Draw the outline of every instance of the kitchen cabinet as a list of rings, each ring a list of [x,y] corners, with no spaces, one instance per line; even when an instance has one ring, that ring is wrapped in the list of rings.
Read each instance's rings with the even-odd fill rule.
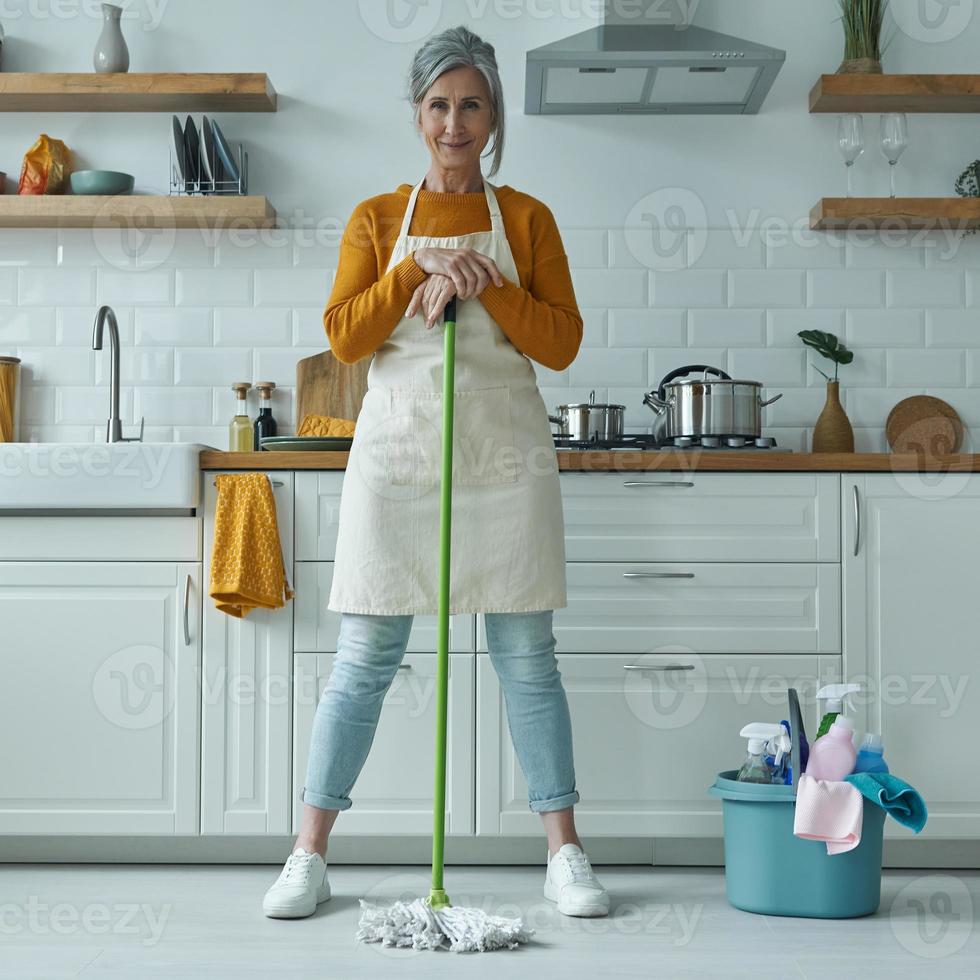
[[[4,625],[0,654],[0,739],[5,747],[0,794],[0,831],[9,834],[197,834],[199,830],[199,704],[202,567],[198,561],[0,561],[0,620]],[[87,542],[93,554],[112,545],[98,537]]]
[[[845,475],[842,482],[842,511],[845,516],[843,548],[843,633],[845,680],[863,683],[865,696],[853,699],[857,728],[882,733],[889,767],[919,790],[930,809],[924,836],[980,838],[980,785],[977,781],[977,719],[980,715],[980,687],[977,683],[978,639],[976,616],[980,578],[980,475],[948,474]],[[887,822],[886,834],[907,838],[910,832]]]
[[[352,807],[340,816],[334,834],[431,835],[432,823],[437,655],[411,652],[404,659],[384,699],[371,752],[351,793]],[[472,835],[474,828],[474,688],[475,654],[451,654],[449,660],[447,745],[446,833],[459,836]],[[298,831],[303,805],[301,795],[305,779],[313,719],[332,667],[334,654],[297,653],[294,659],[293,830]]]
[[[791,685],[798,690],[808,731],[816,727],[815,691],[819,685],[838,681],[841,658],[833,656],[699,656],[688,653],[651,654],[640,656],[609,653],[557,655],[572,719],[576,785],[582,799],[576,807],[576,826],[582,834],[617,836],[721,836],[722,828],[719,803],[705,794],[716,773],[739,766],[745,746],[737,734],[748,721],[778,720],[788,715],[786,692]],[[529,809],[527,785],[511,743],[502,691],[489,657],[477,653],[477,835],[536,835],[541,833],[540,816]]]
[[[289,754],[291,723],[291,679],[294,601],[274,610],[256,608],[240,619],[219,611],[210,597],[205,595],[203,618],[203,684],[201,690],[202,739],[201,756],[201,834],[288,834],[290,825],[290,787]],[[270,473],[284,563],[290,584],[293,578],[293,473]],[[210,571],[217,497],[213,473],[204,474],[204,568]]]

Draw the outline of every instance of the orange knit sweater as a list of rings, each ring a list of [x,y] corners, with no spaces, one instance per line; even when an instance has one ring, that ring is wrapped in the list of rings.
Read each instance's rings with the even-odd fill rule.
[[[565,251],[552,212],[541,202],[506,185],[495,189],[520,281],[516,284],[505,278],[500,288],[491,282],[478,298],[517,350],[552,370],[562,371],[574,360],[582,340],[583,324],[576,302]],[[335,281],[323,318],[331,350],[342,361],[350,364],[378,350],[404,316],[414,291],[427,277],[410,254],[385,274],[408,203],[412,185],[402,183],[395,192],[372,197],[357,206],[344,231]],[[461,235],[490,229],[490,220],[485,193],[445,193],[420,190],[409,230],[410,235],[440,237]]]

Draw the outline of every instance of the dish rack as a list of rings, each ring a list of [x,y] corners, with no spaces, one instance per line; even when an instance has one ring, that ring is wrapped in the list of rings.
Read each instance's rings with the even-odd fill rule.
[[[248,192],[248,154],[241,143],[238,144],[238,161],[239,179],[215,179],[214,175],[219,172],[225,173],[216,152],[209,160],[202,139],[198,152],[198,169],[201,179],[197,181],[181,178],[173,146],[169,148],[170,196],[229,195],[246,196]]]

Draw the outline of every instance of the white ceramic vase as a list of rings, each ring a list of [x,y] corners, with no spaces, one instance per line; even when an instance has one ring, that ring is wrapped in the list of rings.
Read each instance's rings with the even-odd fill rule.
[[[121,20],[122,8],[113,4],[103,3],[102,8],[104,21],[103,28],[96,46],[93,60],[95,71],[99,73],[110,73],[127,72],[129,68],[129,51],[121,29]]]

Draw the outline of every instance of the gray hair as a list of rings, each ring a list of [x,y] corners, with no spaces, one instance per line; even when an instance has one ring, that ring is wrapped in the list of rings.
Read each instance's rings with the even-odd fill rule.
[[[416,127],[420,124],[421,102],[438,77],[447,72],[462,67],[475,67],[486,80],[490,94],[493,142],[491,148],[493,155],[489,176],[494,176],[499,170],[504,146],[505,120],[502,85],[493,46],[479,37],[464,26],[459,26],[444,31],[430,38],[415,54],[408,75],[408,98],[414,107]]]

